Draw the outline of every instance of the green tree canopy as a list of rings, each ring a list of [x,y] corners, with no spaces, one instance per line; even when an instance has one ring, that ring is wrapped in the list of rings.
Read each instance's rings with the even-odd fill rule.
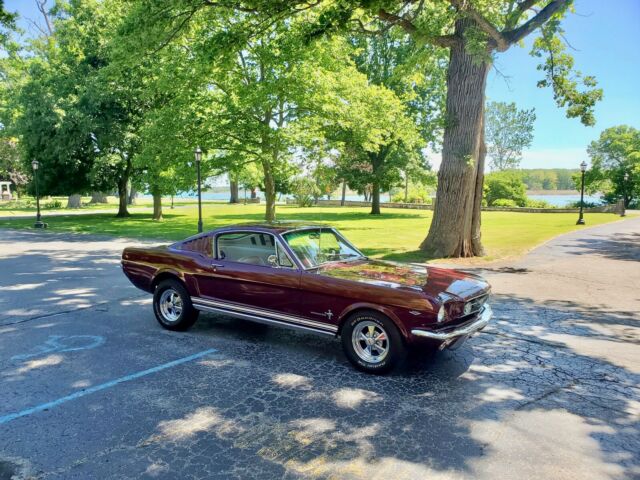
[[[604,129],[598,140],[591,142],[588,148],[588,153],[591,159],[591,166],[585,174],[585,186],[588,192],[603,192],[609,201],[614,201],[622,197],[627,208],[634,202],[640,200],[640,130],[624,125]],[[579,176],[576,176],[576,183],[579,182]]]
[[[542,39],[535,42],[532,54],[541,58],[540,70],[544,76],[538,85],[552,87],[556,104],[565,108],[568,116],[580,118],[584,124],[593,124],[593,107],[601,96],[593,78],[574,71],[572,58],[565,52],[560,21],[572,6],[572,0],[486,0],[466,1],[460,0],[407,2],[403,0],[367,1],[322,1],[256,0],[203,2],[199,0],[137,0],[134,5],[141,13],[137,23],[130,22],[130,30],[136,32],[131,41],[147,45],[151,51],[163,47],[203,11],[237,12],[236,21],[226,25],[225,32],[234,32],[233,41],[243,43],[262,34],[272,25],[283,20],[301,19],[306,38],[313,39],[331,33],[349,30],[374,35],[393,28],[401,31],[420,45],[448,50],[446,118],[442,146],[442,163],[439,171],[438,198],[428,236],[420,247],[428,254],[434,256],[469,256],[483,254],[480,238],[480,208],[482,193],[485,150],[483,138],[484,96],[486,77],[494,57],[522,40],[534,31],[542,28]],[[226,44],[217,42],[217,50],[226,48]]]
[[[536,119],[535,109],[527,110],[519,110],[515,103],[495,102],[489,102],[485,114],[485,131],[488,154],[491,160],[490,165],[493,170],[504,170],[518,167],[522,158],[522,150],[530,146],[533,139],[533,125]]]

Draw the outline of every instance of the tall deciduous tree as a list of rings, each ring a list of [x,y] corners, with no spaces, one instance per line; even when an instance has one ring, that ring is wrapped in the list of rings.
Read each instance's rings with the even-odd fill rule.
[[[500,171],[519,167],[522,157],[522,151],[531,145],[533,138],[533,125],[536,118],[535,109],[527,110],[519,110],[515,103],[495,102],[489,102],[485,115],[485,125],[487,152],[490,158],[491,169]]]
[[[592,141],[588,148],[588,152],[591,159],[591,168],[585,173],[585,184],[588,191],[593,192],[602,191],[609,200],[623,199],[627,209],[633,201],[640,199],[640,130],[625,125],[621,125],[604,130],[597,141]]]

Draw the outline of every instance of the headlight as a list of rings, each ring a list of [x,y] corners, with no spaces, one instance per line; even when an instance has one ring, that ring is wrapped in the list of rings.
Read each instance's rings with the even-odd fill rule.
[[[439,309],[437,317],[437,322],[440,323],[445,320],[445,309],[443,304]]]
[[[465,316],[470,314],[473,306],[471,302],[467,302],[464,306],[464,314]]]

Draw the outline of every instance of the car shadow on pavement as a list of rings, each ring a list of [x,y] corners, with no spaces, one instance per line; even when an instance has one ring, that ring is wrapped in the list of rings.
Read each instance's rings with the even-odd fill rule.
[[[597,326],[628,328],[629,313],[592,310],[586,311],[571,302],[541,304],[526,298],[499,296],[494,297],[495,322],[457,351],[415,356],[407,367],[389,376],[372,376],[355,371],[342,356],[338,341],[206,315],[194,330],[195,335],[228,340],[220,343],[220,359],[202,367],[215,371],[216,383],[179,381],[199,403],[178,409],[157,424],[156,432],[144,444],[150,459],[175,458],[177,463],[165,466],[168,474],[179,474],[183,465],[176,452],[204,451],[216,445],[220,461],[215,472],[220,476],[253,477],[276,471],[281,477],[302,475],[314,478],[437,478],[453,472],[468,477],[491,476],[491,472],[510,472],[511,478],[563,478],[567,473],[584,478],[631,477],[640,469],[637,396],[638,366],[628,355],[611,354],[612,350],[635,346],[615,332]],[[250,459],[239,466],[237,458]]]

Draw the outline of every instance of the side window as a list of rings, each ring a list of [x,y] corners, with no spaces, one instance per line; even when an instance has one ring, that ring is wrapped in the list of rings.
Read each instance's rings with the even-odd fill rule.
[[[186,251],[192,251],[197,252],[210,257],[212,256],[212,238],[209,234],[198,238],[183,242],[179,248]]]
[[[289,268],[293,268],[294,266],[291,260],[286,253],[280,244],[277,245],[278,265],[280,266]]]
[[[274,237],[268,233],[246,232],[240,232],[236,233],[226,233],[218,235],[217,240],[217,255],[219,259],[236,262],[264,266],[270,266],[268,259],[271,255],[276,255],[276,246]]]

